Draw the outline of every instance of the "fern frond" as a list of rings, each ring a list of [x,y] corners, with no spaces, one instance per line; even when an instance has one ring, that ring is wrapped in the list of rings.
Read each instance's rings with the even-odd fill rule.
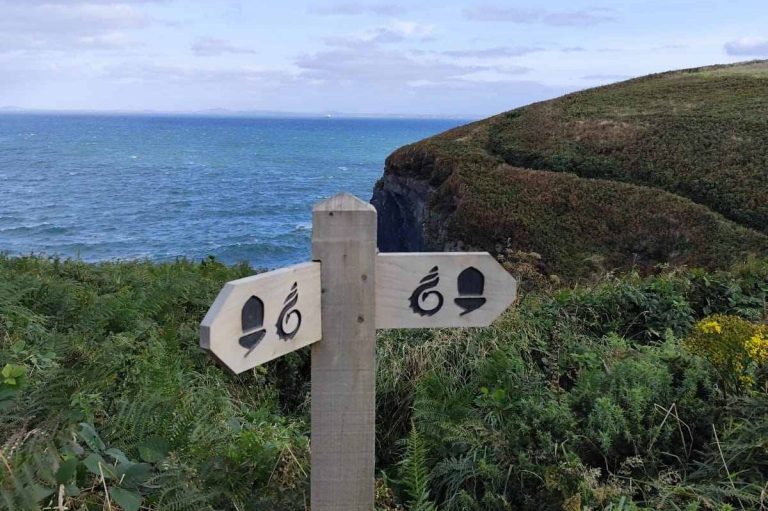
[[[429,488],[430,480],[427,465],[427,453],[424,441],[416,427],[415,423],[412,423],[411,431],[407,439],[405,455],[399,466],[400,482],[404,487],[409,499],[408,508],[413,511],[436,511],[436,506],[430,501]]]

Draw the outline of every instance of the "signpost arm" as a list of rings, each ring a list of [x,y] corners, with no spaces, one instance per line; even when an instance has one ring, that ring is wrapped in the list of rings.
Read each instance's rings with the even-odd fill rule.
[[[312,346],[311,377],[311,510],[316,511],[372,511],[374,503],[375,386],[375,315],[376,211],[372,206],[349,194],[340,194],[316,205],[313,210],[313,232],[312,241],[313,259],[321,262],[322,314],[322,340]]]

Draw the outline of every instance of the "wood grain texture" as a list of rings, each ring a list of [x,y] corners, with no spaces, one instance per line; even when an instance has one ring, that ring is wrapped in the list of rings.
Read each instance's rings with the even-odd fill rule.
[[[316,511],[372,511],[374,499],[375,386],[375,307],[376,211],[372,206],[349,194],[340,194],[319,204],[313,209],[313,258],[321,263],[323,340],[312,347],[311,397],[311,510]]]
[[[321,270],[319,263],[309,262],[228,282],[219,294],[201,323],[200,332],[200,346],[209,350],[226,366],[235,373],[240,373],[278,357],[320,340],[322,335],[320,307],[321,290],[320,281]],[[241,318],[243,307],[252,296],[258,297],[263,303],[263,338],[252,348],[243,347],[238,340],[244,335]],[[301,315],[300,325],[293,338],[281,339],[278,333],[278,322],[294,283],[296,283],[297,303],[286,311],[284,327],[291,332],[298,324],[297,315],[289,315],[291,310],[298,310]]]
[[[517,282],[489,253],[473,253],[387,253],[378,255],[376,265],[376,327],[382,329],[407,328],[474,327],[489,325],[516,300]],[[483,294],[472,293],[461,296],[458,283],[460,274],[469,268],[475,268],[482,276]],[[423,285],[423,291],[418,295],[427,294],[419,304],[422,314],[412,308],[413,292]]]

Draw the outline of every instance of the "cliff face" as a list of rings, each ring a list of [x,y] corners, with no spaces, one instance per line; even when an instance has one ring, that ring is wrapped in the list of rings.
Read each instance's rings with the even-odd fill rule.
[[[387,159],[385,175],[376,184],[371,202],[378,210],[378,239],[379,249],[385,252],[406,252],[447,250],[449,246],[456,246],[456,240],[450,240],[445,227],[453,205],[440,208],[435,200],[440,180],[436,175],[444,171],[438,167],[429,152],[404,148]]]
[[[389,252],[409,252],[428,251],[435,246],[434,240],[427,240],[425,233],[425,221],[426,205],[434,191],[426,182],[417,180],[387,175],[377,183],[371,203],[375,206],[378,212],[378,243],[380,251]]]
[[[751,254],[768,254],[768,62],[758,62],[657,75],[567,96],[505,113],[396,150],[387,160],[383,178],[376,185],[372,201],[379,211],[379,244],[382,251],[477,249],[500,253],[537,253],[544,271],[567,277],[581,277],[594,270],[632,267],[651,268],[660,263],[711,267],[725,267]]]

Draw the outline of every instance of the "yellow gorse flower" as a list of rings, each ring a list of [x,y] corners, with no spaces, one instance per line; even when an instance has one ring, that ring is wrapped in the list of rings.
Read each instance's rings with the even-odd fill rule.
[[[713,320],[707,321],[702,321],[696,326],[700,331],[704,333],[715,333],[719,334],[722,333],[722,326],[718,322]]]
[[[739,388],[749,388],[755,386],[758,367],[768,364],[768,325],[759,326],[736,316],[717,314],[703,319],[697,323],[691,333],[683,342],[689,351],[706,359],[717,369],[726,387]]]
[[[752,387],[755,383],[755,381],[753,377],[749,375],[743,375],[739,377],[739,381],[746,387]]]
[[[762,364],[768,362],[768,339],[763,328],[760,328],[751,338],[746,341],[745,348],[750,358],[758,364]]]

